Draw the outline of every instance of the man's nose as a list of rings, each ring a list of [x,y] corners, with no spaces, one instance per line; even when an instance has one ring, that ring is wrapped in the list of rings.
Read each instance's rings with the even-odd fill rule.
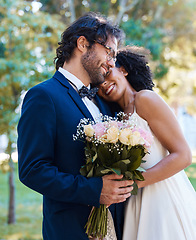
[[[107,63],[110,68],[114,68],[115,66],[115,60],[113,58],[109,60],[107,60]]]

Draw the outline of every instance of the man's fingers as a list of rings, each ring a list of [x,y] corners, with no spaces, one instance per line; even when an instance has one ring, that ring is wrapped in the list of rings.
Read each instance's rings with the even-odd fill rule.
[[[122,188],[119,189],[118,192],[119,195],[123,195],[129,193],[133,190],[133,188],[131,185],[130,187]]]
[[[102,177],[103,181],[103,186],[100,198],[100,203],[108,205],[115,203],[118,203],[126,201],[127,198],[131,196],[131,192],[133,189],[134,188],[130,185],[134,184],[132,180],[127,180],[117,181],[123,178],[123,175],[112,174],[110,175],[106,175]]]
[[[115,181],[115,180],[119,180],[123,178],[123,175],[121,174],[122,175],[112,174],[110,175],[106,175],[102,177],[104,181],[105,180],[113,180],[116,182],[112,183],[115,184],[116,187],[125,187],[130,186],[134,183],[133,180],[129,180]]]
[[[109,175],[105,175],[102,177],[109,180],[113,180],[122,179],[123,175],[122,174],[120,175],[115,174],[111,174]]]
[[[103,204],[110,205],[116,203],[118,203],[126,201],[126,199],[130,197],[131,195],[130,191],[129,193],[128,193],[121,195],[101,195],[100,199],[100,203]]]
[[[130,197],[131,195],[130,191],[129,193],[123,194],[124,195],[119,195],[115,196],[112,200],[114,203],[118,203],[126,201],[126,199]]]
[[[132,180],[126,180],[122,181],[119,181],[118,184],[120,188],[123,188],[133,185],[134,181]]]

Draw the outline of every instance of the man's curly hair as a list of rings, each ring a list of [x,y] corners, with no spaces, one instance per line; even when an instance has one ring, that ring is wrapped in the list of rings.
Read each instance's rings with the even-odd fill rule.
[[[150,51],[142,47],[132,46],[128,46],[118,50],[117,55],[116,67],[118,67],[118,68],[122,66],[124,67],[128,74],[126,77],[131,86],[137,91],[144,90],[144,89],[153,90],[154,84],[152,80],[152,73],[148,65],[148,59],[150,52]]]
[[[73,52],[77,45],[77,40],[80,36],[84,36],[87,40],[89,43],[89,49],[91,48],[94,43],[95,45],[95,41],[98,40],[105,44],[109,36],[114,37],[117,39],[118,43],[122,43],[120,42],[123,41],[124,37],[124,32],[111,22],[104,16],[99,13],[89,12],[88,12],[78,19],[72,24],[63,32],[61,36],[61,40],[58,44],[59,46],[56,50],[56,56],[54,60],[54,61],[56,65],[56,69],[58,70],[58,68],[63,66],[64,62],[68,62],[71,58],[73,54]]]

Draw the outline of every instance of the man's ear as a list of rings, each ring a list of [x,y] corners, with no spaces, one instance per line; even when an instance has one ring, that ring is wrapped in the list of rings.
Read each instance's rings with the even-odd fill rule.
[[[121,72],[122,72],[125,77],[129,74],[128,73],[122,65],[120,68],[119,68]]]
[[[84,36],[80,36],[77,40],[77,46],[78,50],[82,52],[82,53],[87,51],[87,46],[88,48],[89,44],[87,40]]]

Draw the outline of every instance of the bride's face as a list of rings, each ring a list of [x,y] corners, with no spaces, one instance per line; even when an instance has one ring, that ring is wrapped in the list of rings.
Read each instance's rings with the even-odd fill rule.
[[[98,95],[105,99],[107,101],[113,102],[117,102],[123,97],[123,93],[124,95],[128,83],[126,78],[127,72],[121,66],[120,68],[114,67],[115,68],[111,68],[110,71],[109,75],[105,78],[105,82],[100,85],[99,84],[99,88]]]

